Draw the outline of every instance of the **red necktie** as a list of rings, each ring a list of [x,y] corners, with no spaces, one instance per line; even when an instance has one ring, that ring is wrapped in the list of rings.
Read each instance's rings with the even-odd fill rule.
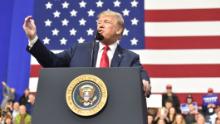
[[[110,49],[108,45],[105,45],[104,50],[101,57],[100,66],[102,68],[108,68],[109,66],[109,59],[107,53],[108,50]]]

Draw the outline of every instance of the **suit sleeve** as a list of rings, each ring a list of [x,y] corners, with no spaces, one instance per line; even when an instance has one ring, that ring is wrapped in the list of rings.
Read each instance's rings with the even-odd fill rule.
[[[71,60],[71,56],[74,54],[75,48],[75,44],[73,47],[58,54],[55,54],[49,50],[41,43],[39,39],[38,39],[36,43],[35,43],[31,49],[30,50],[28,46],[27,49],[27,51],[32,54],[43,67],[68,67]]]
[[[146,72],[140,62],[139,54],[138,56],[137,54],[133,60],[132,65],[133,67],[137,67],[140,68],[140,72],[142,79],[146,80],[150,82],[150,79],[147,72]]]

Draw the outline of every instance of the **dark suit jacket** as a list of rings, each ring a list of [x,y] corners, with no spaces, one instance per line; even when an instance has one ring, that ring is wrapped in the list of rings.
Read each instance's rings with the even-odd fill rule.
[[[50,51],[41,43],[39,39],[38,40],[31,49],[27,49],[38,61],[43,67],[95,67],[97,55],[98,54],[99,44],[97,43],[92,42],[79,44],[75,44],[69,49],[65,50],[59,54],[55,54]],[[147,74],[143,69],[142,65],[140,64],[139,57],[140,56],[135,53],[130,51],[122,48],[118,45],[112,59],[111,66],[112,67],[136,67],[140,68],[140,71],[142,79],[149,80],[149,78]],[[93,49],[93,59],[91,59],[92,51]],[[94,60],[93,61],[93,62],[90,61]]]

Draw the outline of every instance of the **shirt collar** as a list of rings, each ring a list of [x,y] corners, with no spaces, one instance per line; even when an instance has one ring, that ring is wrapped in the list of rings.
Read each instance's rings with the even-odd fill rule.
[[[110,45],[108,45],[110,49],[110,51],[115,51],[119,42],[120,41],[116,41],[116,42]],[[105,46],[103,43],[99,42],[99,50],[103,50],[103,49]]]

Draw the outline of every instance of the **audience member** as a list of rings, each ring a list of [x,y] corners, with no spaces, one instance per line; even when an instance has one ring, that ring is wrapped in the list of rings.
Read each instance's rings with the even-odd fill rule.
[[[220,119],[220,110],[216,112],[217,114],[217,118]]]
[[[3,116],[0,116],[0,124],[4,124],[4,120]]]
[[[177,114],[173,123],[174,124],[186,124],[185,120],[182,114]]]
[[[171,101],[174,108],[175,108],[178,114],[180,111],[179,107],[180,109],[180,103],[178,98],[172,91],[172,85],[168,84],[166,87],[166,93],[162,94],[162,106],[165,106],[166,101]]]
[[[189,112],[185,114],[185,120],[187,124],[192,124],[196,122],[195,117],[196,114],[198,113],[193,104],[191,103],[192,104],[188,104],[189,110]]]
[[[19,108],[19,113],[16,117],[14,123],[15,124],[31,124],[31,117],[26,111],[26,107],[23,105],[22,104]]]
[[[13,105],[12,117],[14,123],[15,120],[15,118],[19,113],[19,103],[17,102],[16,101]]]
[[[174,122],[176,114],[176,111],[174,107],[170,107],[172,108],[169,108],[168,115],[168,124],[172,124]]]
[[[13,124],[12,121],[12,117],[11,116],[7,116],[5,119],[5,124]]]
[[[28,101],[26,105],[27,113],[30,114],[32,113],[32,111],[35,101],[35,96],[33,94],[29,94],[28,99]]]
[[[218,95],[214,93],[214,92],[213,88],[208,88],[207,94],[203,96],[203,104],[202,106],[204,115],[207,121],[215,122],[213,121],[215,120],[211,120],[211,118],[215,113],[215,111],[214,111],[216,107],[217,107],[219,103],[218,104],[219,100]]]
[[[163,119],[159,119],[156,124],[167,124],[165,120]]]
[[[19,100],[20,105],[26,105],[28,100],[28,97],[30,92],[28,88],[26,89],[25,89],[24,93]]]
[[[9,100],[6,105],[5,110],[6,111],[12,112],[13,110],[13,101],[11,100]]]
[[[186,102],[187,104],[191,104],[193,102],[193,98],[191,94],[188,94],[186,98]]]
[[[3,99],[1,104],[1,108],[3,111],[6,107],[6,105],[10,100],[13,101],[14,101],[15,97],[15,89],[14,88],[10,88],[4,81],[2,81],[3,91]]]
[[[168,112],[168,111],[164,106],[163,108],[159,108],[156,116],[154,119],[155,123],[158,123],[159,120],[164,120],[166,124],[169,120],[167,116]]]
[[[216,122],[216,118],[219,119],[220,119],[220,106],[217,106],[215,110],[215,113],[214,114],[210,116],[209,121],[210,122],[213,124]]]
[[[147,124],[153,124],[154,118],[154,116],[150,114],[148,114],[147,119]]]
[[[172,107],[175,107],[173,105],[173,101],[169,99],[165,101],[165,103],[164,107],[168,110]]]
[[[206,121],[204,116],[200,113],[198,113],[195,118],[196,122],[196,124],[206,124]]]
[[[220,124],[220,119],[218,118],[215,119],[215,124]]]

